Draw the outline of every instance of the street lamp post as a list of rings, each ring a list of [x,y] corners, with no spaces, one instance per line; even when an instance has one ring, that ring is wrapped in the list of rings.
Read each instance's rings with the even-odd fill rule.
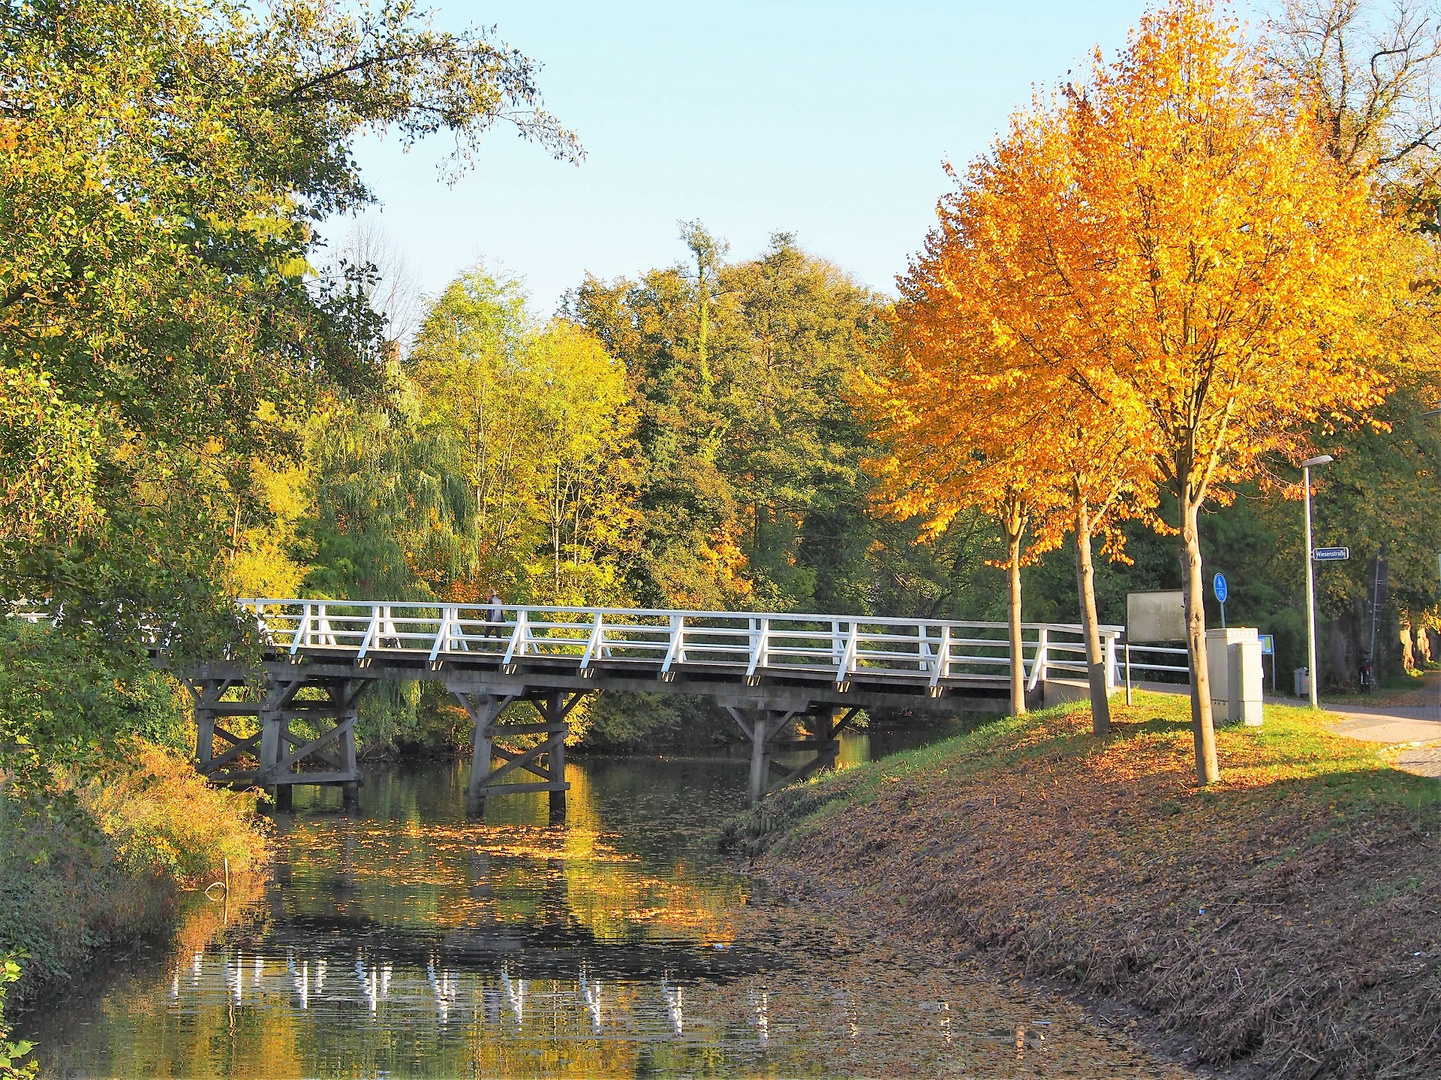
[[[1314,588],[1314,566],[1312,528],[1310,468],[1329,464],[1335,459],[1329,455],[1320,455],[1301,462],[1303,473],[1303,485],[1305,489],[1305,537],[1308,673],[1308,682],[1310,706],[1314,709],[1319,708],[1317,684],[1316,657],[1316,626]]]

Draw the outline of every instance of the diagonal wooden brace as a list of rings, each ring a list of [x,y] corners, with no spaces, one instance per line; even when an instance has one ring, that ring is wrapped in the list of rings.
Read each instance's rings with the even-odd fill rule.
[[[544,755],[553,755],[557,745],[563,743],[568,734],[567,729],[555,732],[542,742],[524,752],[511,752],[499,747],[493,747],[493,753],[505,759],[505,763],[485,777],[484,787],[504,786],[495,784],[499,778],[517,769],[523,769],[549,782],[559,785],[564,784],[563,777],[556,777],[551,770],[538,764],[538,759]],[[556,790],[565,790],[568,785],[563,788],[558,786]]]
[[[207,774],[227,764],[242,754],[248,752],[255,753],[257,745],[261,738],[261,733],[257,732],[249,737],[241,738],[233,736],[216,726],[215,732],[230,740],[233,744],[229,749],[202,762],[200,771]]]
[[[283,756],[267,773],[273,772],[278,775],[282,775],[290,771],[291,766],[309,756],[313,751],[332,743],[352,730],[356,718],[352,715],[341,720],[335,726],[311,741],[302,743],[298,748]],[[295,742],[300,741],[291,737],[288,741]]]

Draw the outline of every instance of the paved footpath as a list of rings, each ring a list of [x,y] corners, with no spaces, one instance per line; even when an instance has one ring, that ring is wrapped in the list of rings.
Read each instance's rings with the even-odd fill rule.
[[[1328,705],[1323,702],[1321,708],[1333,718],[1327,730],[1355,739],[1400,748],[1394,761],[1398,768],[1421,775],[1441,779],[1441,688],[1437,689],[1437,703],[1425,705],[1362,706],[1356,705]],[[1184,684],[1136,683],[1139,688],[1166,693],[1190,693]],[[1305,703],[1293,698],[1266,695],[1264,703],[1295,707]]]
[[[1327,727],[1333,732],[1360,740],[1401,747],[1395,761],[1399,768],[1422,775],[1441,779],[1441,704],[1421,706],[1383,706],[1327,705],[1323,703],[1321,707],[1337,719]],[[1277,703],[1287,703],[1285,699],[1277,699]]]

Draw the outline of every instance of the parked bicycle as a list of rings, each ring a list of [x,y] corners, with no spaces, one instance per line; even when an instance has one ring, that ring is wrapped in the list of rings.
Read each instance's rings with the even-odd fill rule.
[[[1373,692],[1377,687],[1376,677],[1372,660],[1369,656],[1363,658],[1360,665],[1359,682],[1361,692],[1366,693]]]

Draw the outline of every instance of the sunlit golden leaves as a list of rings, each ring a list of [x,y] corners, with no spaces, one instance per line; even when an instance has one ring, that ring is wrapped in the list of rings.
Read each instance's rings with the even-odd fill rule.
[[[1019,112],[991,153],[960,172],[901,288],[891,372],[859,383],[884,451],[877,460],[884,509],[901,516],[924,515],[933,534],[965,506],[1011,516],[1024,491],[1038,549],[1090,521],[1115,541],[1118,516],[1154,517],[1158,483],[1178,497],[1186,556],[1191,661],[1196,683],[1198,779],[1217,776],[1206,678],[1197,514],[1208,501],[1224,503],[1272,460],[1306,456],[1316,429],[1369,421],[1401,373],[1407,383],[1437,382],[1436,337],[1429,296],[1408,288],[1432,255],[1402,221],[1385,215],[1367,180],[1342,171],[1311,119],[1263,88],[1257,50],[1207,0],[1172,0],[1149,13],[1113,65],[1097,58],[1087,78]]]

